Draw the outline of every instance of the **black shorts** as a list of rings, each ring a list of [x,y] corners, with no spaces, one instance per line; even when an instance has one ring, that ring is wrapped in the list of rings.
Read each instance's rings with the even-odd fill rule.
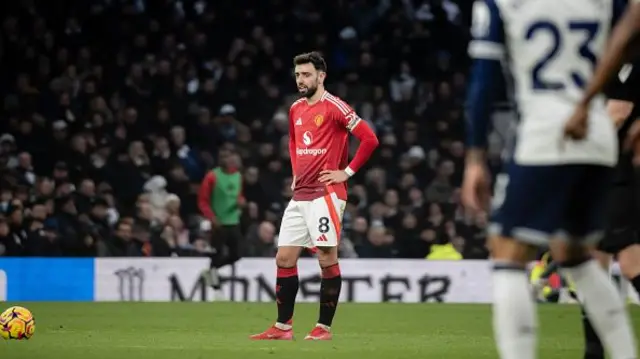
[[[623,185],[614,185],[608,194],[606,211],[607,221],[607,228],[604,237],[598,245],[598,249],[611,254],[615,254],[627,247],[634,244],[640,243],[638,240],[638,226],[636,223],[639,217],[638,207],[636,204],[636,190],[632,184],[625,184]]]

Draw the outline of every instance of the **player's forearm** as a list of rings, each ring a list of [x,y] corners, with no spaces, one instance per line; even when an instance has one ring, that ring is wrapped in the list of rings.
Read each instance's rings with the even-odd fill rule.
[[[597,94],[601,92],[614,73],[620,68],[624,61],[633,39],[637,37],[640,31],[640,3],[636,3],[630,5],[620,21],[615,27],[608,44],[607,49],[601,58],[595,70],[594,75],[585,92],[582,103],[587,105]]]
[[[379,144],[379,140],[369,125],[365,122],[361,120],[361,123],[353,129],[352,134],[358,138],[360,142],[359,146],[352,160],[345,170],[350,177],[354,174],[365,164]]]
[[[471,79],[467,94],[466,139],[466,144],[468,149],[474,149],[473,157],[476,158],[479,154],[483,153],[488,141],[488,135],[491,109],[497,89],[497,82],[502,79],[500,62],[494,60],[478,59],[474,61],[471,75]]]

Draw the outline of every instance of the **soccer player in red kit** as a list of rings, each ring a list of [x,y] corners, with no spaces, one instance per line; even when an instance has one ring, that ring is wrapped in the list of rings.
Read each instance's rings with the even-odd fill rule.
[[[326,77],[326,63],[318,52],[297,55],[294,59],[296,81],[301,98],[292,104],[289,114],[290,136],[289,148],[294,176],[292,186],[294,194],[283,215],[278,240],[276,297],[278,316],[275,324],[265,332],[251,336],[252,340],[293,340],[292,321],[295,301],[299,286],[297,263],[301,250],[305,248],[317,248],[317,254],[322,273],[319,317],[316,327],[304,338],[308,340],[330,340],[332,336],[330,329],[338,303],[342,281],[338,260],[338,246],[341,229],[341,221],[347,196],[346,181],[363,166],[378,145],[378,139],[370,127],[344,102],[326,91],[323,84]],[[359,147],[353,159],[348,163],[349,132],[360,140]]]

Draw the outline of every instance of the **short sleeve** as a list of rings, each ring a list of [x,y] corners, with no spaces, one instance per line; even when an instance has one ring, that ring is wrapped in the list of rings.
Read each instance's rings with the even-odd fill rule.
[[[472,24],[471,31],[472,39],[469,44],[468,52],[470,57],[474,59],[499,60],[503,59],[505,55],[505,36],[503,23],[499,9],[494,0],[476,0],[473,6],[472,15]]]

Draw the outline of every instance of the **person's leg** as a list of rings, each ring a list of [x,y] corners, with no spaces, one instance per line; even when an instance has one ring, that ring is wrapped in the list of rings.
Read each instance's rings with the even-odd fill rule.
[[[490,238],[491,255],[493,262],[492,280],[493,284],[493,328],[497,347],[501,359],[534,359],[537,348],[537,325],[535,301],[531,294],[526,269],[527,264],[533,257],[536,251],[533,247],[506,237],[494,236]]]
[[[278,250],[276,256],[277,275],[275,293],[276,293],[277,315],[276,323],[264,332],[251,336],[250,339],[259,340],[290,340],[294,338],[292,330],[295,301],[299,287],[299,280],[297,268],[297,262],[302,248],[311,246],[308,229],[298,202],[292,200],[284,212],[278,239]]]
[[[605,346],[612,359],[637,358],[635,339],[628,314],[617,289],[606,270],[592,257],[588,243],[599,239],[606,226],[605,213],[611,180],[611,168],[599,166],[576,166],[581,173],[571,188],[562,226],[566,238],[553,241],[550,245],[551,254],[561,266],[563,274],[572,280],[582,299],[584,310],[598,336]]]
[[[338,256],[338,247],[341,231],[342,211],[345,201],[338,199],[336,195],[332,193],[312,201],[306,214],[308,228],[313,244],[317,249],[317,255],[321,271],[321,286],[319,316],[316,326],[304,339],[311,340],[328,340],[332,339],[331,328],[338,304],[342,285],[342,280]]]
[[[583,331],[585,342],[585,348],[584,359],[605,359],[605,354],[604,347],[601,341],[591,323],[583,305],[581,304],[581,311]],[[610,264],[611,255],[602,251],[596,250],[592,252],[594,257],[605,271],[608,271]]]

